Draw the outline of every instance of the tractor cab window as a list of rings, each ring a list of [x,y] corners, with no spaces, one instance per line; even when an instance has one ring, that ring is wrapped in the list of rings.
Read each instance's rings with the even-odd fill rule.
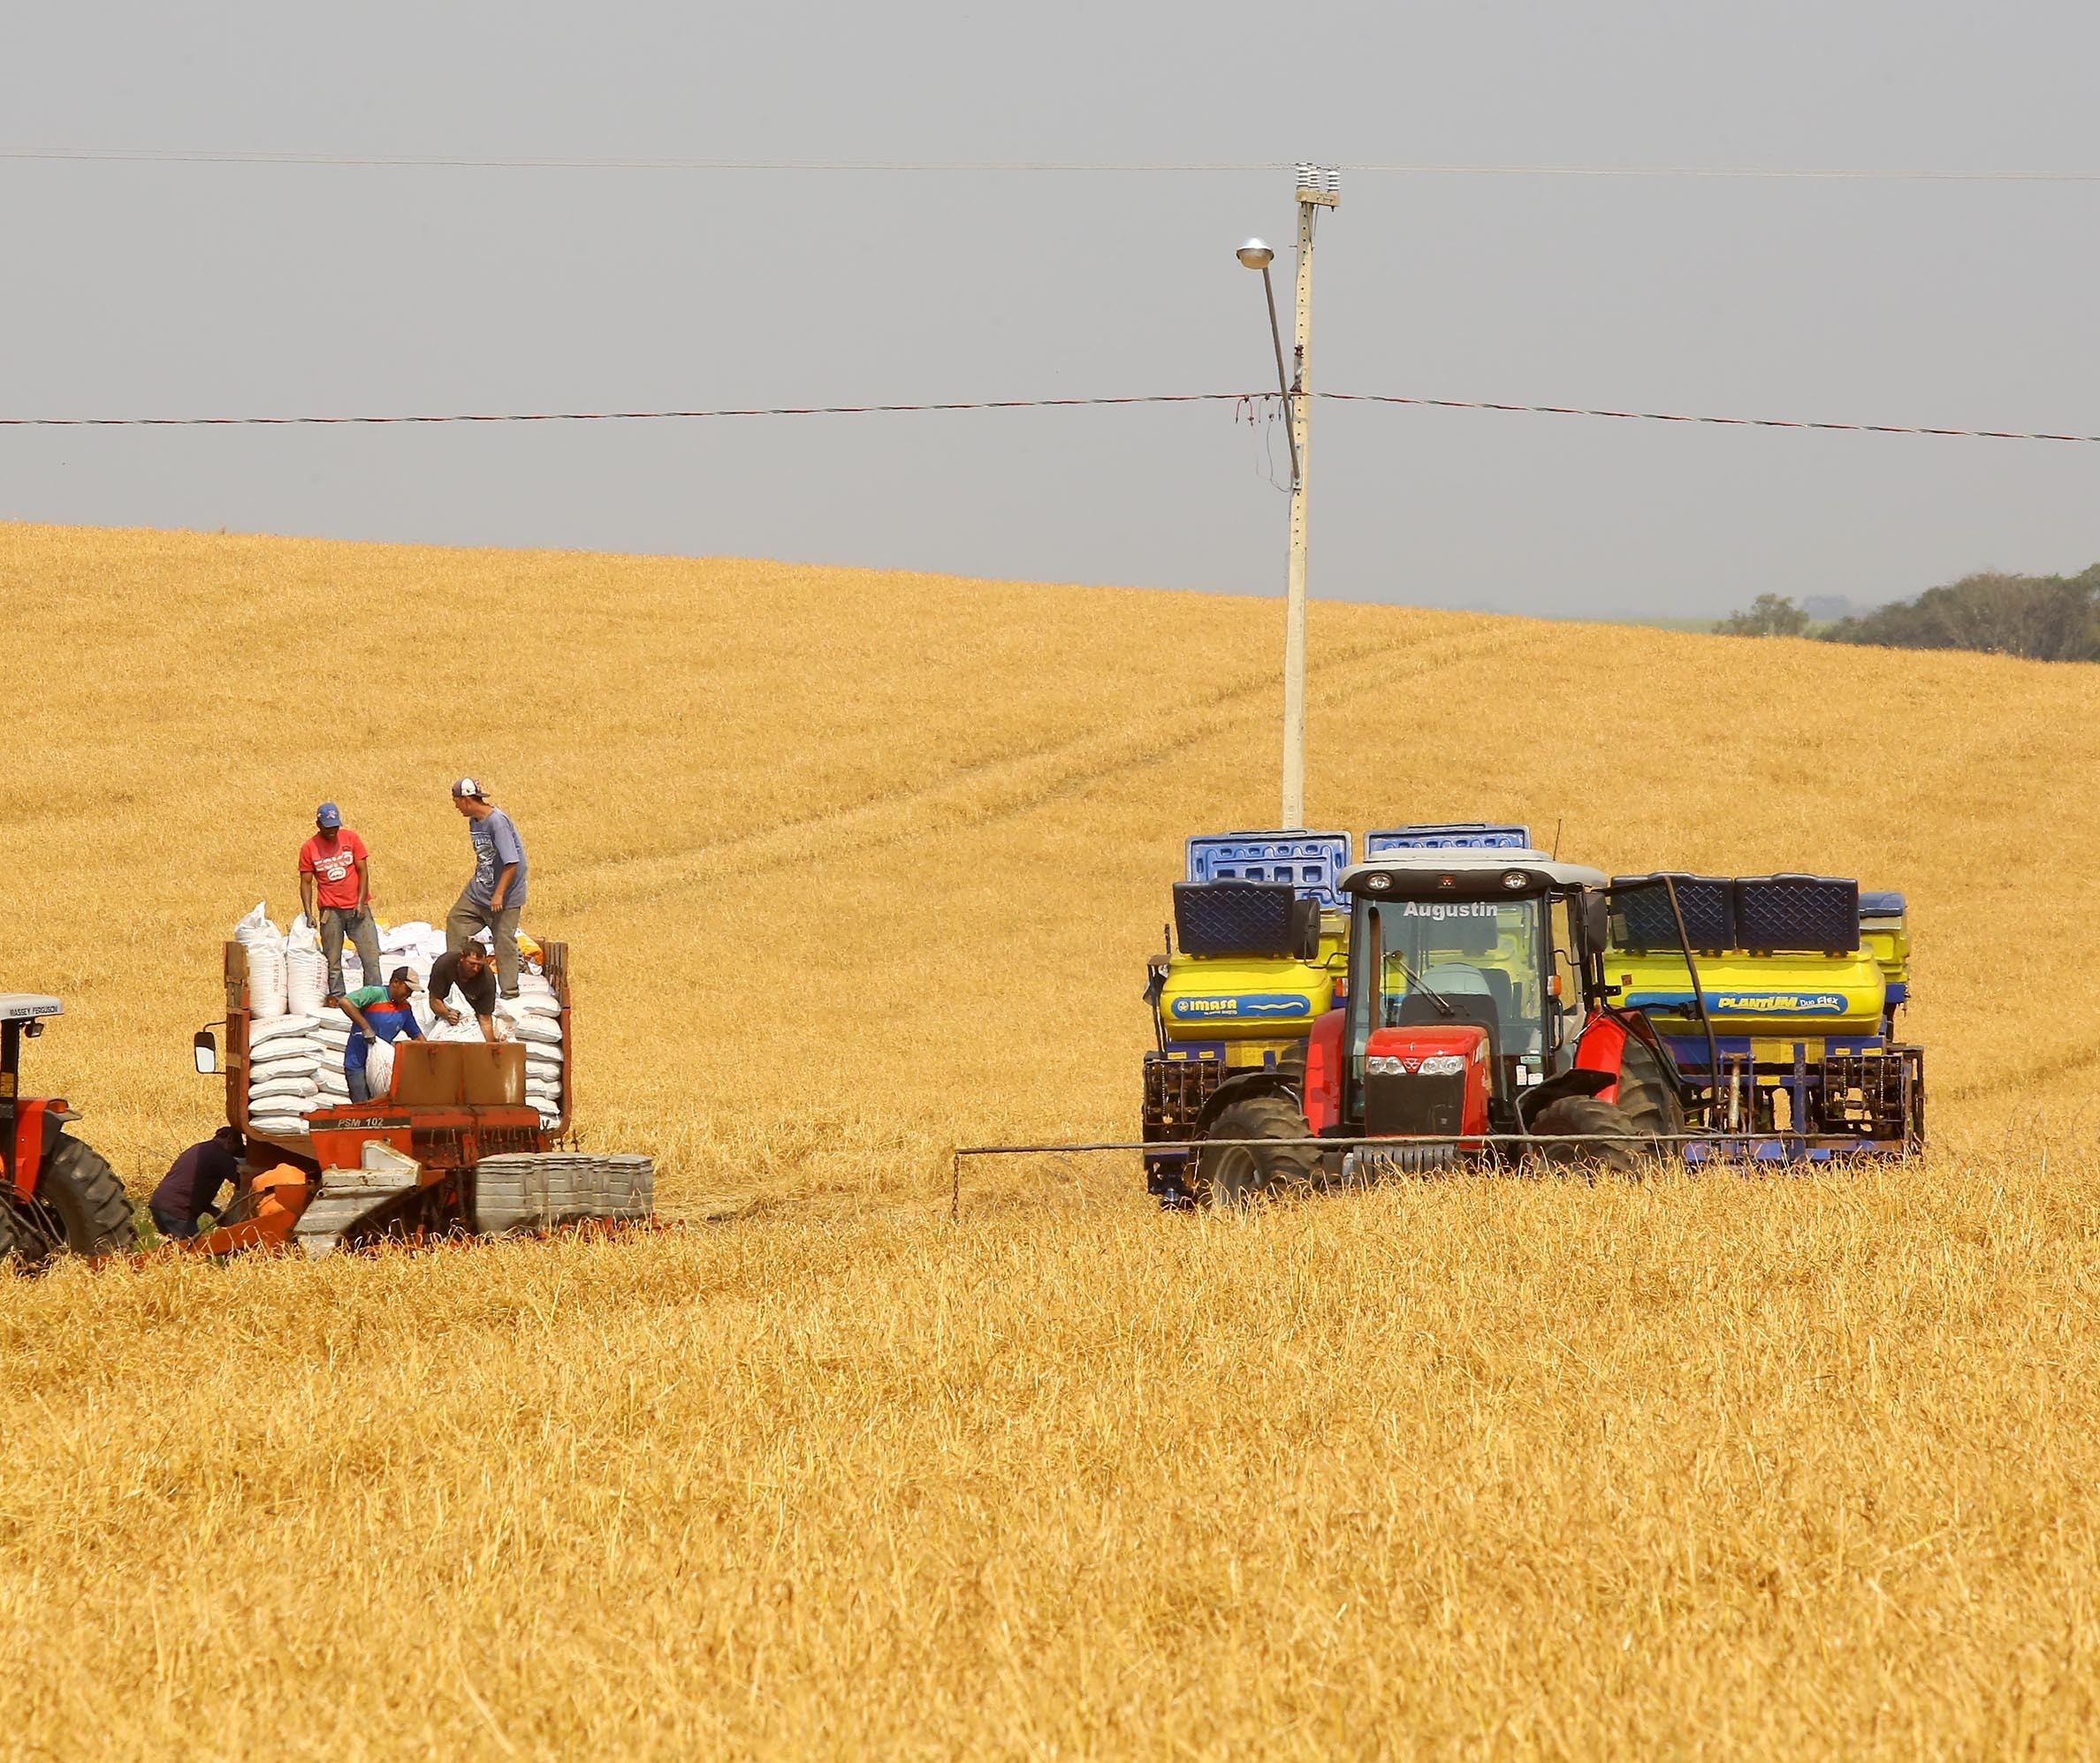
[[[1549,908],[1550,966],[1549,1005],[1555,1030],[1548,1069],[1556,1072],[1572,1063],[1574,1045],[1584,1020],[1580,967],[1576,956],[1571,901],[1565,896],[1553,899]]]
[[[1542,968],[1541,901],[1529,898],[1518,900],[1376,901],[1369,907],[1378,954],[1376,1024],[1388,1027],[1444,1020],[1450,1014],[1489,1024],[1500,1067],[1513,1077],[1516,1067],[1537,1073],[1544,1057],[1548,990]]]

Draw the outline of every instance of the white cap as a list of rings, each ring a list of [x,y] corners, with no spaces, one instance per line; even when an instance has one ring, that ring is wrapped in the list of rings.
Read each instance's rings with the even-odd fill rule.
[[[452,794],[454,798],[483,798],[486,794],[483,786],[473,777],[462,777],[456,780],[452,788]]]

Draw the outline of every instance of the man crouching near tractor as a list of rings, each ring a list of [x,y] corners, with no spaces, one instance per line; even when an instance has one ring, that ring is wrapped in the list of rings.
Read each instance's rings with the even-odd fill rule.
[[[408,967],[396,968],[386,987],[364,986],[329,999],[328,1004],[348,1014],[358,1027],[346,1042],[344,1055],[345,1082],[353,1103],[366,1104],[372,1099],[367,1078],[367,1063],[369,1046],[381,1038],[390,1043],[404,1037],[423,1038],[410,1002],[416,986],[414,973]]]
[[[230,1125],[219,1128],[210,1139],[192,1146],[179,1154],[148,1200],[148,1211],[162,1237],[182,1242],[197,1236],[204,1214],[218,1215],[218,1196],[223,1188],[237,1185],[245,1142],[240,1130]]]

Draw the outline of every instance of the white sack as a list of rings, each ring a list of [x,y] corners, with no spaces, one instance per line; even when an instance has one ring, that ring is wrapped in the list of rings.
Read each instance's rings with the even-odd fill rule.
[[[375,1097],[384,1096],[391,1090],[394,1067],[394,1052],[392,1044],[384,1040],[376,1040],[366,1048],[366,1076],[368,1090]]]
[[[321,1018],[311,1014],[286,1014],[272,1018],[250,1029],[249,1040],[251,1047],[281,1036],[309,1036],[319,1025]]]
[[[526,1013],[519,1013],[512,1016],[519,1039],[559,1047],[562,1042],[562,1032],[558,1022],[544,1016]]]
[[[318,1086],[311,1075],[293,1078],[276,1079],[253,1085],[248,1092],[251,1109],[274,1097],[301,1098],[318,1093]]]
[[[311,1060],[274,1062],[253,1068],[248,1088],[252,1095],[267,1088],[291,1083],[311,1084],[316,1079],[316,1068]]]
[[[249,1061],[251,1068],[260,1068],[284,1062],[312,1064],[322,1051],[320,1042],[312,1037],[287,1036],[276,1037],[251,1049]]]
[[[282,946],[249,944],[247,948],[250,1015],[259,1019],[270,1019],[286,1014],[286,982]]]
[[[327,992],[327,969],[324,957],[316,951],[293,948],[285,956],[286,984],[286,1012],[317,1018],[325,1006]]]

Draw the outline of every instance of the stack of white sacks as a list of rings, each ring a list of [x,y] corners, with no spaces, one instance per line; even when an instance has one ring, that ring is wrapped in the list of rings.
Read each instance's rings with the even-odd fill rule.
[[[235,937],[244,949],[247,964],[252,1014],[258,1020],[278,1017],[286,1012],[285,936],[267,918],[263,905],[260,903],[236,925]]]
[[[552,985],[542,976],[521,970],[519,998],[498,1000],[497,1021],[498,1035],[522,1042],[526,1051],[526,1099],[539,1109],[544,1125],[552,1126],[559,1119],[565,1051],[559,1018],[560,1006]],[[459,1007],[458,993],[454,992],[454,1007]]]
[[[235,930],[247,956],[250,995],[249,1116],[252,1128],[267,1135],[303,1133],[308,1113],[350,1101],[342,1060],[354,1025],[346,1013],[326,1007],[326,967],[315,934],[302,916],[294,921],[289,938],[276,929],[260,904]],[[522,1041],[527,1053],[527,1097],[549,1128],[559,1122],[564,1057],[558,999],[549,981],[521,966],[519,999],[499,1001],[496,1022],[498,1038]],[[436,1018],[427,994],[430,966],[445,951],[445,934],[426,923],[396,924],[381,937],[382,971],[367,980],[353,946],[346,946],[342,955],[346,989],[381,984],[399,967],[415,974],[418,989],[412,1003],[419,1027],[431,1040],[480,1040],[479,1024],[456,988],[447,1001],[463,1020],[454,1028]],[[391,1050],[382,1045],[369,1068],[375,1090],[384,1091]]]

